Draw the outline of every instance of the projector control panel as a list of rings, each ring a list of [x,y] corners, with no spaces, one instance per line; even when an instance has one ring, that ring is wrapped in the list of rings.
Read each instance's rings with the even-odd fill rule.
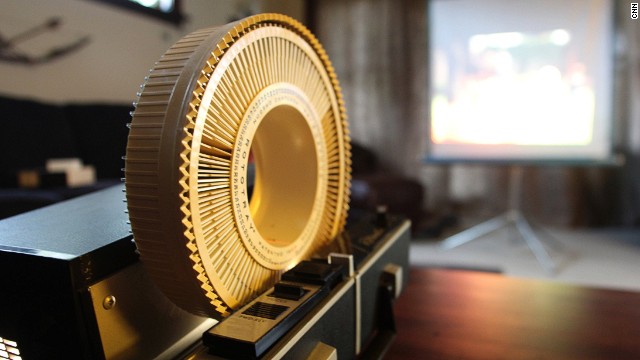
[[[301,319],[317,304],[328,295],[331,289],[344,278],[344,266],[313,261],[305,261],[283,274],[280,282],[260,296],[203,334],[203,343],[209,347],[209,352],[214,355],[224,357],[230,357],[255,358],[260,356]]]

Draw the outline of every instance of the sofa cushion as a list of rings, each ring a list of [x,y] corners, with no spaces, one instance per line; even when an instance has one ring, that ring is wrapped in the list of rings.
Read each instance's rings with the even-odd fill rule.
[[[0,186],[7,187],[15,187],[17,182],[16,175],[17,171],[28,168],[44,167],[46,160],[50,158],[73,157],[77,156],[76,146],[71,131],[70,125],[65,116],[64,109],[56,105],[46,104],[24,99],[12,99],[0,97],[0,142]]]
[[[125,166],[121,156],[125,156],[128,133],[127,123],[131,121],[130,111],[133,110],[131,106],[99,104],[85,104],[81,105],[70,105],[65,107],[66,113],[69,119],[75,139],[79,155],[85,164],[93,165],[96,169],[96,174],[99,179],[112,178],[120,179],[123,175],[121,169]]]

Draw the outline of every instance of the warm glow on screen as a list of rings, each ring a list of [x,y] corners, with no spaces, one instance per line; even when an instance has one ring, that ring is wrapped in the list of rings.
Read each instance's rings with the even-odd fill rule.
[[[611,4],[605,0],[544,1],[498,0],[432,0],[430,8],[431,62],[431,119],[430,126],[431,156],[435,158],[470,159],[603,159],[609,156],[611,75]]]

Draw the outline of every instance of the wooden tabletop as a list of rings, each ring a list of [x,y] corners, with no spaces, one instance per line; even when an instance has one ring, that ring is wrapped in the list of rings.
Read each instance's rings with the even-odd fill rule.
[[[397,337],[384,359],[640,359],[640,293],[589,288],[536,280],[512,278],[497,274],[459,270],[425,269],[413,268],[410,273],[409,285],[394,305],[397,331]]]

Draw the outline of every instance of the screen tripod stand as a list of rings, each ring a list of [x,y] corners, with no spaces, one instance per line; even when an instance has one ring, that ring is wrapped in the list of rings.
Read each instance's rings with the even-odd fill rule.
[[[509,208],[505,213],[486,221],[471,227],[461,232],[447,238],[441,243],[441,249],[448,250],[463,245],[495,231],[513,225],[534,255],[542,267],[551,274],[556,273],[556,265],[544,246],[535,233],[521,211],[521,196],[523,173],[523,168],[520,166],[512,166],[509,170],[509,183],[508,196]]]

